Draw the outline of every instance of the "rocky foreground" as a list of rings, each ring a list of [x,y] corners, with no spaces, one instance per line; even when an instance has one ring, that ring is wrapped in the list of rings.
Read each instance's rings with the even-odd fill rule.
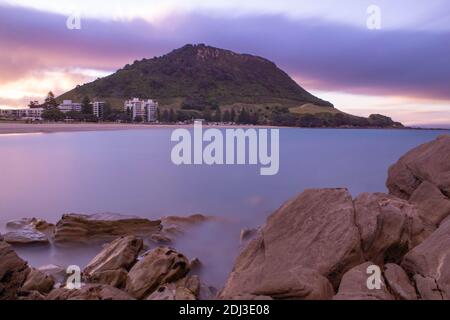
[[[92,216],[72,214],[65,215],[55,226],[38,219],[25,219],[8,223],[9,232],[0,239],[0,299],[145,299],[149,300],[170,299],[270,299],[401,300],[450,300],[450,136],[446,135],[410,151],[389,169],[388,185],[389,193],[364,193],[353,199],[347,189],[315,189],[307,190],[286,203],[268,218],[264,226],[256,230],[246,230],[241,234],[246,244],[238,257],[225,285],[219,292],[203,283],[198,276],[199,260],[191,260],[167,245],[187,227],[207,221],[209,217],[198,215],[185,218],[169,217],[155,221],[134,217],[106,214]],[[71,245],[75,243],[89,244],[108,242],[101,251],[83,270],[81,290],[65,288],[66,275],[64,269],[53,266],[34,269],[17,256],[10,244]],[[369,286],[368,281],[374,266],[379,267],[381,284],[377,289]],[[147,251],[146,245],[150,241],[157,247]]]

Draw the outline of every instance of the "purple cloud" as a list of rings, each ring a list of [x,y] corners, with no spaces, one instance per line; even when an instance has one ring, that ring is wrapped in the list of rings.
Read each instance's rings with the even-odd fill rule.
[[[0,83],[15,76],[9,62],[14,56],[16,65],[19,60],[22,68],[75,67],[114,70],[134,60],[166,53],[187,43],[203,43],[236,51],[259,55],[272,60],[291,75],[314,84],[315,88],[306,89],[336,90],[366,94],[390,94],[450,100],[450,33],[411,30],[385,31],[375,31],[315,20],[294,20],[279,16],[242,16],[237,18],[215,17],[193,13],[181,16],[171,16],[156,26],[142,20],[134,20],[130,22],[119,22],[82,19],[82,30],[68,30],[65,25],[67,17],[59,15],[12,7],[2,7],[0,11],[0,42],[6,50],[0,56],[2,71]]]

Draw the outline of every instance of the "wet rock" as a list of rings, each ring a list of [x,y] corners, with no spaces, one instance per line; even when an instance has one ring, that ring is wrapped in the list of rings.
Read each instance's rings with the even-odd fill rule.
[[[401,265],[409,275],[415,275],[416,285],[419,293],[422,299],[436,298],[441,297],[441,299],[450,300],[450,218],[446,218],[441,224],[439,228],[434,232],[424,241],[406,254]],[[419,278],[420,286],[418,282]]]
[[[213,287],[205,284],[201,282],[198,276],[194,275],[195,276],[187,276],[175,282],[168,283],[161,286],[155,291],[150,295],[148,296],[146,300],[211,300],[215,298],[217,294],[217,290]]]
[[[41,231],[47,231],[53,228],[55,226],[54,225],[42,219],[38,219],[33,217],[34,218],[25,218],[14,220],[9,221],[6,225],[7,229],[14,229],[12,230],[21,229],[27,227],[28,227]]]
[[[381,284],[380,289],[375,288],[370,290],[367,284],[368,279],[371,274],[367,272],[368,267],[375,264],[372,262],[367,262],[353,268],[346,273],[345,273],[339,286],[338,294],[332,299],[337,300],[394,300],[394,297],[389,292],[386,286],[385,280],[381,279]]]
[[[129,270],[136,261],[139,253],[143,246],[143,242],[142,239],[132,236],[124,236],[116,239],[109,244],[105,246],[103,250],[88,263],[84,270],[84,274],[90,276],[94,275],[96,273],[101,272],[118,270],[122,269]]]
[[[45,265],[38,268],[38,270],[54,279],[56,283],[61,283],[65,282],[67,277],[66,268],[57,265],[51,264],[47,265]]]
[[[5,241],[11,244],[17,245],[40,244],[49,244],[49,239],[48,235],[53,231],[53,225],[49,223],[44,220],[33,218],[23,218],[21,219],[9,221],[6,225],[8,232],[4,236]]]
[[[251,295],[256,296],[269,296],[274,299],[285,299],[308,300],[328,300],[332,298],[334,294],[333,288],[329,280],[314,270],[299,268],[296,270],[292,268],[288,274],[281,274],[275,273],[259,280],[259,283],[255,283]],[[223,291],[220,297],[233,299],[233,296],[228,296]]]
[[[189,264],[190,273],[193,274],[198,274],[201,270],[203,267],[203,265],[199,258],[195,258],[191,260]]]
[[[143,246],[143,240],[134,236],[127,236],[118,238],[104,247],[102,251],[88,263],[83,272],[86,278],[89,282],[107,284],[119,288],[123,288],[126,283],[128,271],[134,264],[137,260],[138,255]]]
[[[434,227],[438,227],[441,222],[448,216],[450,215],[450,200],[440,191],[438,187],[427,181],[424,181],[415,189],[410,198],[409,201],[410,202],[418,207],[420,216],[424,222]]]
[[[400,158],[398,162],[390,167],[388,175],[387,184],[390,193],[404,199],[409,199],[416,189],[420,186],[422,182],[427,181],[437,187],[446,197],[450,197],[450,135],[442,135],[433,141],[422,145],[410,151]]]
[[[207,216],[200,214],[196,214],[188,216],[168,216],[161,218],[161,220],[163,227],[162,232],[158,235],[156,237],[160,236],[159,240],[164,240],[160,242],[162,243],[168,240],[172,242],[175,238],[183,235],[191,228],[199,226],[205,223],[218,220],[218,218],[211,216]]]
[[[61,288],[52,290],[46,297],[47,300],[135,300],[125,292],[114,287],[102,284],[85,284],[79,289],[73,289]]]
[[[164,285],[160,287],[154,292],[145,299],[148,300],[196,300],[196,296],[192,292],[186,288],[181,286],[177,286],[177,285],[173,283],[169,283]]]
[[[429,234],[423,224],[419,216],[417,208],[406,201],[391,195],[380,193],[363,193],[356,198],[354,202],[356,214],[355,218],[361,237],[363,251],[366,260],[370,260],[377,264],[383,264],[386,262],[400,262],[404,254],[411,248],[422,241],[425,236]]]
[[[417,300],[417,296],[416,291],[414,287],[410,281],[406,273],[399,265],[390,263],[390,264],[385,265],[384,275],[386,283],[395,297],[399,300]]]
[[[327,297],[330,293],[327,278],[336,286],[339,282],[341,275],[349,269],[363,261],[361,249],[359,232],[354,220],[355,215],[352,198],[347,189],[311,189],[304,192],[294,199],[286,203],[267,219],[266,224],[254,239],[250,241],[240,254],[220,296],[225,297],[231,297],[245,295],[262,295],[280,298],[287,298],[308,299],[314,297]]]
[[[22,229],[8,232],[3,235],[4,241],[10,244],[19,245],[38,244],[42,244],[46,245],[50,243],[47,235],[37,230],[29,228],[24,228]]]
[[[218,292],[218,290],[214,287],[206,284],[202,282],[200,282],[200,288],[198,296],[198,300],[212,300],[216,299]]]
[[[98,283],[105,284],[121,289],[125,287],[127,281],[128,273],[125,269],[119,269],[115,270],[98,271],[87,277],[88,281],[92,283]]]
[[[171,244],[173,241],[169,236],[165,235],[162,233],[154,233],[150,238],[151,241],[157,244]]]
[[[197,300],[200,290],[200,279],[196,276],[188,276],[175,282],[165,284],[161,286],[151,294],[147,298],[146,300]]]
[[[188,227],[196,226],[209,221],[216,220],[217,218],[211,216],[207,216],[200,214],[193,214],[195,215],[185,216],[168,216],[161,218],[162,223],[164,227],[174,227],[174,226],[178,227],[182,229]]]
[[[129,272],[126,287],[126,291],[135,298],[140,299],[147,297],[152,293],[160,286],[167,283],[175,281],[185,276],[189,271],[189,261],[185,256],[172,249],[160,247],[146,253],[132,268]]]
[[[20,300],[34,300],[32,301],[40,300],[44,300],[46,299],[44,295],[37,291],[19,291],[17,299]]]
[[[10,245],[3,241],[0,241],[0,300],[11,299],[17,298],[17,293],[26,279],[30,270],[28,266],[27,262],[18,257]]]
[[[420,295],[422,300],[443,300],[443,296],[437,284],[435,279],[430,277],[424,277],[420,275],[416,274],[414,277],[414,280],[416,284],[417,289]]]
[[[160,220],[153,221],[143,218],[132,216],[128,216],[117,214],[103,213],[101,214],[88,215],[78,214],[65,214],[62,218],[56,225],[54,235],[54,239],[57,244],[72,244],[77,243],[86,244],[99,243],[111,241],[120,236],[133,235],[140,237],[149,237],[154,233],[160,231],[162,227]]]
[[[240,242],[241,244],[245,244],[256,236],[259,230],[256,228],[245,228],[247,229],[242,229],[240,233]]]
[[[55,283],[54,279],[42,272],[37,269],[31,268],[31,269],[22,287],[22,290],[31,291],[36,291],[42,294],[47,294],[52,290]]]

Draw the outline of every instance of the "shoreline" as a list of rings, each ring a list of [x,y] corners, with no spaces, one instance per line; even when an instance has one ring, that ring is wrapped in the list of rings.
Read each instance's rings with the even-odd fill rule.
[[[141,124],[119,123],[39,123],[35,124],[31,123],[15,122],[0,122],[0,135],[21,134],[51,133],[64,132],[77,132],[100,131],[140,130],[147,129],[176,128],[189,128],[193,127],[193,124],[173,124]],[[338,127],[314,128],[292,127],[267,126],[261,125],[209,125],[202,125],[206,128],[276,128],[278,129],[283,128],[290,129],[294,128],[299,129],[343,129],[345,130],[352,129],[397,130],[433,130],[448,131],[450,129],[440,128],[414,128],[410,127],[400,128],[374,128]]]

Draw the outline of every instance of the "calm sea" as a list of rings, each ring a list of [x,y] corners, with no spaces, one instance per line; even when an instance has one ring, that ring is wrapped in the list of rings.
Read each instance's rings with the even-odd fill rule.
[[[176,166],[171,162],[170,153],[174,143],[170,142],[171,129],[12,135],[0,135],[0,229],[9,220],[24,217],[39,217],[55,223],[63,213],[75,212],[80,213],[114,212],[154,218],[169,215],[186,215],[197,213],[225,217],[224,221],[193,230],[173,245],[190,258],[199,257],[205,265],[204,279],[211,284],[220,285],[230,270],[239,248],[239,233],[241,228],[258,226],[264,222],[265,218],[285,201],[307,188],[347,187],[353,195],[363,192],[386,192],[387,168],[409,149],[450,131],[399,130],[280,129],[280,170],[276,176],[260,176],[258,165],[230,166]],[[52,248],[18,248],[19,254],[35,266],[53,263],[65,265],[72,264],[84,265],[99,248],[65,250]]]

